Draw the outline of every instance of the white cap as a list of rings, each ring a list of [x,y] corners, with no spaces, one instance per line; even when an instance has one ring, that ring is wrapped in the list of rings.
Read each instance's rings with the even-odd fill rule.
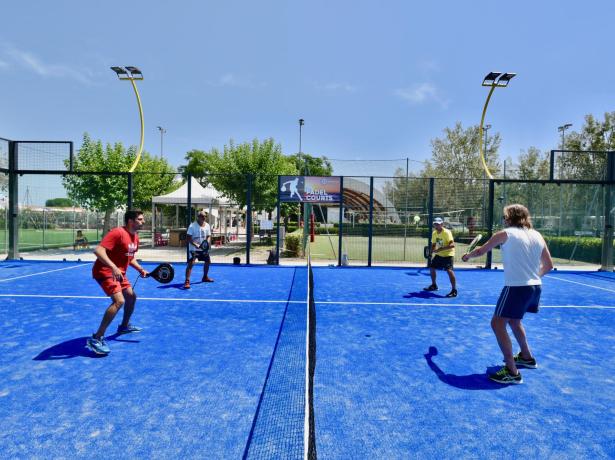
[[[433,223],[436,224],[443,224],[443,219],[439,217],[435,217],[437,218],[434,218]]]

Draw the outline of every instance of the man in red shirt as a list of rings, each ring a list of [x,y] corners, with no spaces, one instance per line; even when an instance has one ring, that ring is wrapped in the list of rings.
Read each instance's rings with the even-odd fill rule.
[[[97,331],[87,341],[86,346],[95,353],[101,355],[107,355],[110,350],[104,339],[105,331],[120,309],[124,307],[123,319],[118,328],[118,334],[134,332],[139,332],[141,329],[128,323],[134,310],[136,296],[126,274],[129,264],[144,277],[148,275],[147,271],[142,268],[134,257],[138,249],[139,241],[137,232],[141,229],[144,223],[143,212],[138,210],[129,210],[124,215],[125,226],[115,228],[108,232],[94,251],[97,258],[92,270],[93,278],[99,283],[105,294],[111,297],[112,303],[107,309]]]

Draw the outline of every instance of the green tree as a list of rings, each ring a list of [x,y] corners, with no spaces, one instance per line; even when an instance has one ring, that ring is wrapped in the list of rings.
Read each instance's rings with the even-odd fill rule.
[[[383,190],[385,195],[395,208],[403,223],[412,222],[413,215],[419,215],[427,213],[428,209],[428,202],[429,184],[427,179],[423,177],[417,177],[410,172],[406,179],[406,170],[402,168],[397,168],[394,174],[394,178],[384,183]]]
[[[549,175],[550,161],[548,153],[543,154],[537,147],[530,147],[526,152],[522,151],[519,157],[519,165],[515,174],[518,179],[533,180],[548,179]]]
[[[479,126],[474,126],[464,129],[461,123],[457,122],[454,128],[444,128],[444,137],[432,139],[432,157],[422,172],[422,177],[432,177],[437,178],[435,189],[434,205],[435,211],[454,221],[461,221],[470,217],[484,225],[486,224],[488,188],[487,183],[487,178],[480,159],[479,146]],[[498,177],[500,167],[498,156],[498,151],[501,141],[499,132],[492,136],[488,135],[484,146],[485,160],[493,177]]]
[[[549,176],[550,161],[548,152],[543,154],[537,147],[530,147],[519,155],[519,161],[518,168],[511,174],[507,174],[508,178],[513,178],[525,180],[547,180]],[[502,200],[504,199],[503,193],[506,191],[506,202],[504,205],[512,203],[522,203],[536,213],[536,206],[552,199],[553,189],[533,184],[514,183],[501,186],[506,188],[501,188]],[[544,215],[542,211],[536,214]]]
[[[255,139],[251,142],[236,144],[230,139],[229,146],[225,145],[222,152],[215,148],[207,152],[199,150],[191,150],[186,155],[187,164],[179,169],[183,175],[191,174],[204,184],[210,183],[232,201],[242,207],[246,206],[248,181],[251,174],[252,186],[252,198],[254,209],[271,211],[275,207],[277,195],[277,176],[298,174],[294,161],[282,154],[281,147],[270,138],[262,142]]]
[[[555,167],[557,177],[562,179],[601,180],[606,179],[607,159],[605,151],[615,151],[615,112],[606,112],[602,121],[598,120],[591,114],[585,116],[585,122],[579,132],[574,131],[566,136],[563,150],[580,151],[598,151],[598,153],[578,153],[558,154]]]
[[[69,198],[84,208],[92,211],[105,213],[103,228],[103,234],[109,230],[111,213],[118,208],[125,207],[128,200],[127,191],[128,185],[127,176],[111,175],[105,175],[104,172],[127,172],[136,157],[136,147],[125,148],[121,143],[107,144],[104,148],[101,140],[93,141],[87,133],[83,136],[83,142],[74,160],[73,166],[75,172],[100,173],[98,174],[67,174],[63,179],[63,184],[67,191]],[[144,151],[142,156],[133,176],[133,203],[135,207],[147,208],[151,203],[152,196],[166,193],[174,187],[174,170],[165,160],[153,157]]]
[[[461,123],[457,122],[454,128],[444,128],[444,137],[432,139],[432,157],[423,172],[423,177],[448,178],[482,179],[484,175],[484,170],[480,159],[479,146],[479,126],[474,126],[464,129]],[[498,150],[501,142],[500,133],[491,136],[487,135],[486,142],[484,146],[485,160],[493,176],[497,176],[500,169],[498,157]]]
[[[70,207],[74,206],[74,202],[71,199],[67,198],[53,198],[55,199],[50,199],[46,200],[45,205],[47,207]]]
[[[325,157],[317,157],[304,153],[299,153],[288,156],[289,159],[294,162],[296,168],[299,174],[314,176],[331,176],[333,172],[333,168],[330,161]]]

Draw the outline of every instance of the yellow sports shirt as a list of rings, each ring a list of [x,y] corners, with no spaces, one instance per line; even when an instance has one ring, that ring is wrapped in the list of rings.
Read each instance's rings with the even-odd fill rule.
[[[435,247],[436,250],[443,247],[447,246],[450,242],[454,241],[451,231],[443,227],[442,230],[439,234],[437,230],[433,230],[432,237],[432,243]],[[447,257],[455,255],[455,248],[449,249],[437,252],[438,253],[434,252],[434,255],[438,255],[442,257]]]

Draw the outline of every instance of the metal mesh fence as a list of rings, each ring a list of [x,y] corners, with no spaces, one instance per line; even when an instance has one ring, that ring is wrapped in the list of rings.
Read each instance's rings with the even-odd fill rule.
[[[584,151],[574,150],[551,150],[551,169],[554,180],[579,180],[594,181],[607,180],[608,170],[608,162],[609,156],[615,155],[615,151],[596,151],[588,150]]]
[[[7,169],[8,169],[9,146],[9,140],[2,138],[0,138],[0,168]]]
[[[430,217],[442,217],[457,243],[455,264],[462,264],[461,257],[475,234],[489,235],[490,210],[494,218],[493,231],[500,229],[502,209],[508,203],[522,203],[531,210],[536,228],[544,234],[558,265],[600,264],[607,216],[612,219],[613,186],[604,184],[518,181],[494,181],[493,211],[490,207],[489,181],[475,180],[392,177],[343,177],[343,203],[314,204],[284,203],[280,205],[280,240],[278,253],[278,177],[262,175],[211,176],[192,178],[190,188],[182,176],[174,174],[135,174],[132,179],[133,207],[144,210],[146,224],[140,233],[141,246],[137,258],[148,261],[183,262],[187,261],[186,232],[190,215],[194,222],[197,209],[207,211],[212,233],[211,259],[215,263],[271,263],[294,264],[303,258],[302,243],[309,238],[313,262],[317,264],[371,265],[386,264],[425,266],[424,249],[431,237]],[[108,229],[123,224],[123,215],[129,200],[129,182],[126,173],[72,173],[60,174],[17,174],[18,246],[22,258],[93,259],[92,249]],[[7,173],[0,173],[0,250],[8,254],[9,230]],[[472,260],[466,266],[485,266],[485,258]],[[304,207],[312,216],[303,227]],[[496,249],[491,260],[495,263],[502,261]]]
[[[250,262],[260,264],[269,262],[272,263],[274,256],[269,255],[276,251],[277,228],[277,219],[274,219],[274,214],[276,209],[278,177],[271,175],[254,175],[251,179],[252,191],[251,195],[252,203],[252,217],[251,221],[252,229],[251,233],[252,237],[250,243]],[[283,232],[285,239],[286,231]]]
[[[534,227],[544,235],[556,265],[571,265],[600,264],[603,232],[605,225],[605,199],[607,193],[611,193],[608,185],[596,184],[516,183],[495,183],[494,220],[494,232],[502,228],[501,216],[504,206],[513,203],[522,203],[530,210]],[[493,262],[500,262],[501,258],[497,249],[493,254]]]
[[[19,234],[18,245],[21,256],[26,259],[40,258],[63,259],[93,258],[92,249],[100,240],[105,230],[123,224],[124,210],[119,206],[105,212],[96,212],[78,206],[68,198],[71,180],[92,181],[102,190],[109,190],[105,194],[126,203],[127,197],[127,181],[125,177],[97,175],[90,177],[85,176],[71,177],[55,174],[42,174],[30,175],[26,174],[18,176],[18,222]]]
[[[472,179],[463,180],[455,179],[434,179],[433,217],[441,217],[444,221],[444,226],[452,231],[456,243],[455,258],[455,264],[463,264],[461,257],[465,252],[467,246],[477,234],[488,235],[489,181]],[[467,264],[476,265],[485,263],[487,257],[473,259]]]
[[[379,208],[374,207],[373,240],[372,263],[401,263],[424,264],[423,248],[427,243],[427,231],[429,212],[429,181],[425,179],[397,177],[393,178],[374,178],[374,198],[381,197]]]
[[[369,178],[361,177],[351,177],[345,176],[343,182],[343,210],[341,231],[338,225],[342,241],[342,260],[344,264],[361,265],[366,265],[368,257],[368,235],[370,200],[370,182]],[[386,213],[387,207],[386,199],[383,196],[379,201],[374,198],[374,206],[382,207],[383,211],[379,216],[380,219],[387,219]],[[393,215],[389,217],[393,221]]]
[[[15,145],[17,157],[17,169],[24,170],[51,171],[62,171],[69,170],[72,153],[72,142],[52,142],[34,141],[30,142],[24,141],[16,141]]]
[[[615,152],[603,151],[573,151],[555,150],[551,152],[551,168],[554,180],[575,180],[598,181],[607,179],[608,170],[607,166],[608,162],[608,155],[615,155]]]
[[[0,172],[0,256],[6,257],[8,246],[8,195],[7,191],[8,177],[7,173]]]
[[[243,175],[234,176],[209,176],[195,178],[191,190],[191,200],[196,209],[206,210],[212,234],[210,255],[213,263],[232,263],[234,258],[239,258],[240,263],[245,263],[247,259],[246,253],[247,217],[245,206],[249,182],[247,177]],[[217,184],[220,189],[222,184],[232,187],[233,193],[224,194],[218,191]]]

